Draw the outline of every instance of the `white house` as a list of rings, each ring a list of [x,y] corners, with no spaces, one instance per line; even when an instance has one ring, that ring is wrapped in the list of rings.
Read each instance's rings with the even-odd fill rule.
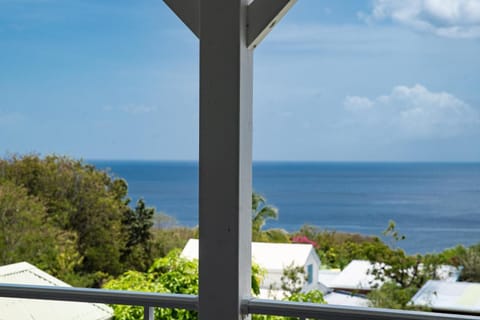
[[[327,286],[334,290],[347,291],[351,291],[366,292],[370,291],[374,288],[383,284],[380,281],[375,279],[371,272],[375,266],[370,261],[362,260],[352,260],[342,271],[332,278],[329,279]]]
[[[347,306],[362,307],[369,307],[369,300],[365,296],[361,295],[356,295],[351,293],[343,292],[336,292],[332,291],[324,295],[324,299],[328,304],[333,305]]]
[[[430,280],[419,290],[411,300],[410,303],[414,305],[428,307],[437,312],[460,313],[475,315],[480,315],[480,283],[459,282],[432,280]]]
[[[325,294],[331,292],[333,289],[332,284],[336,277],[341,273],[341,269],[334,268],[336,269],[323,269],[319,270],[318,275],[318,280],[320,288],[321,291]]]
[[[110,320],[113,316],[113,311],[109,306],[102,304],[71,302],[40,300],[28,299],[0,298],[0,320],[28,320]],[[50,286],[60,286],[69,287],[69,285],[26,262],[21,262],[0,267],[0,283],[9,284],[16,284]]]
[[[336,291],[344,291],[366,293],[383,285],[383,282],[377,279],[372,275],[372,271],[375,267],[379,267],[380,263],[375,263],[365,260],[352,260],[342,271],[334,270],[319,270],[319,280],[322,287],[324,286]],[[437,278],[444,281],[454,282],[458,279],[460,272],[459,268],[447,265],[441,265],[437,267]]]
[[[302,291],[306,292],[315,289],[319,289],[318,280],[318,272],[321,262],[312,245],[308,244],[270,243],[252,242],[252,261],[258,264],[266,273],[261,284],[261,297],[283,298],[282,293],[280,290],[282,273],[285,268],[291,266],[299,266],[304,268],[307,279],[303,285]],[[198,259],[198,239],[190,239],[183,250],[181,256],[188,259]]]

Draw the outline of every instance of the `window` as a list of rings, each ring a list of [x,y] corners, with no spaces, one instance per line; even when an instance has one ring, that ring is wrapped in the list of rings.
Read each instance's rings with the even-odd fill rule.
[[[311,264],[310,263],[307,267],[307,280],[308,284],[312,284],[313,280],[313,265]]]

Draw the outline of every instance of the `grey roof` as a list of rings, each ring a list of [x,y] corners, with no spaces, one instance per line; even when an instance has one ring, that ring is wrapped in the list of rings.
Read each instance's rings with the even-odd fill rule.
[[[32,320],[108,320],[113,318],[113,311],[109,306],[102,304],[40,300],[29,299],[0,298],[0,320],[21,320],[25,319]],[[32,265],[26,262],[21,262],[0,267],[0,283],[15,284],[25,284],[47,286],[71,286]]]
[[[325,271],[319,273],[319,281],[324,281],[324,284],[334,289],[357,290],[369,291],[375,288],[383,286],[383,282],[375,278],[372,272],[373,269],[382,265],[381,263],[375,263],[365,260],[352,260],[336,277],[333,271],[330,275]],[[457,281],[460,273],[459,269],[453,266],[447,265],[441,265],[437,267],[437,275],[440,280],[451,282]]]
[[[364,307],[368,307],[369,305],[369,300],[366,298],[358,295],[354,295],[350,293],[336,292],[331,292],[325,295],[324,294],[324,299],[328,304],[335,305],[347,306]]]
[[[412,305],[429,307],[436,311],[441,311],[474,314],[480,314],[480,283],[460,282],[452,282],[446,281],[430,280],[421,288],[411,300]]]
[[[363,290],[367,291],[372,290],[375,286],[380,286],[384,283],[374,278],[376,277],[370,273],[373,269],[375,265],[369,261],[363,260],[352,260],[340,273],[339,275],[329,281],[329,286],[334,289],[357,290]]]

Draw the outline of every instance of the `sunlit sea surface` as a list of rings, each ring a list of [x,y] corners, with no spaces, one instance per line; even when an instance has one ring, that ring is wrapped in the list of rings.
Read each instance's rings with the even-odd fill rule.
[[[480,242],[480,163],[298,163],[260,162],[254,164],[253,177],[254,189],[265,196],[269,203],[279,208],[279,221],[268,221],[266,228],[283,228],[289,231],[297,230],[304,224],[311,224],[325,229],[360,233],[380,236],[390,220],[394,220],[400,233],[405,234],[407,238],[398,245],[410,253],[438,252],[446,248],[461,244],[467,245]],[[130,197],[135,201],[142,196],[147,204],[155,207],[159,211],[175,217],[179,224],[193,226],[198,225],[198,164],[193,162],[111,161],[88,161],[99,168],[109,168],[111,173],[128,181]]]

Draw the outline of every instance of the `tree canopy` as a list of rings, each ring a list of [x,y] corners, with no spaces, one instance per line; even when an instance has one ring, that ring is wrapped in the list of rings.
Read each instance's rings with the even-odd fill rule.
[[[123,283],[131,287],[150,291],[192,293],[196,291],[194,267],[186,264],[173,254],[165,257],[172,249],[183,247],[188,239],[198,236],[198,229],[181,227],[153,230],[155,217],[160,216],[140,198],[132,207],[127,182],[80,160],[54,155],[43,157],[33,154],[21,156],[13,155],[0,161],[0,264],[27,261],[75,286],[101,286],[104,280],[124,274],[116,281],[119,286]],[[353,259],[363,259],[378,263],[371,274],[386,283],[368,295],[373,305],[379,307],[407,308],[411,297],[427,280],[436,278],[439,264],[449,264],[460,267],[462,271],[460,279],[464,281],[480,281],[480,244],[469,247],[458,246],[438,254],[409,255],[395,245],[405,237],[397,232],[395,222],[390,222],[384,234],[392,242],[390,246],[376,237],[330,231],[307,225],[297,232],[291,233],[278,229],[263,230],[266,220],[278,218],[278,210],[267,203],[265,197],[257,193],[252,193],[252,234],[255,241],[311,243],[315,248],[323,264],[330,267],[343,268]],[[298,291],[297,280],[298,272],[284,274],[285,285],[293,291],[287,298],[320,301],[315,293],[305,296]],[[254,265],[252,276],[252,288],[258,293],[262,270]],[[187,282],[178,282],[173,277],[178,277]]]
[[[0,159],[0,203],[2,215],[0,223],[5,227],[0,236],[4,248],[1,263],[26,260],[35,263],[56,275],[69,271],[90,276],[87,282],[68,278],[78,285],[92,285],[96,278],[102,278],[105,274],[117,275],[130,268],[139,269],[151,262],[148,252],[148,248],[154,210],[146,207],[142,199],[133,210],[129,205],[128,187],[126,182],[79,160],[53,155],[42,158],[37,155],[32,154],[21,156],[14,155],[6,159]],[[44,250],[50,250],[50,258],[42,260],[28,252],[36,249],[41,243]],[[15,241],[16,245],[12,245],[13,232],[17,237],[21,235],[21,241]]]
[[[253,241],[260,241],[264,240],[262,236],[262,229],[268,219],[278,219],[278,209],[268,204],[266,198],[262,195],[256,192],[252,192],[252,237]]]
[[[26,189],[9,181],[5,181],[0,184],[0,264],[7,264],[17,262],[18,259],[27,260],[41,267],[46,268],[50,267],[50,261],[54,259],[56,255],[61,253],[61,249],[55,246],[56,237],[62,232],[48,223],[48,217],[46,208],[40,200],[34,196],[29,195]]]
[[[129,271],[115,279],[111,280],[104,285],[104,288],[115,290],[126,290],[163,293],[198,294],[198,260],[193,261],[181,258],[179,250],[173,250],[165,257],[156,259],[150,267],[147,272]],[[156,319],[170,320],[175,319],[180,319],[195,320],[199,318],[197,312],[178,309],[167,309],[155,308],[154,314]],[[143,319],[143,307],[119,305],[114,305],[113,307],[116,320],[138,320]],[[287,292],[285,299],[289,301],[295,301],[324,303],[323,296],[320,292],[315,290],[308,293],[300,293],[297,289],[293,292]],[[259,295],[260,283],[265,272],[258,265],[252,264],[252,295]],[[279,320],[285,318],[281,317],[254,315],[252,319],[259,320]],[[302,277],[295,273],[294,277]]]

